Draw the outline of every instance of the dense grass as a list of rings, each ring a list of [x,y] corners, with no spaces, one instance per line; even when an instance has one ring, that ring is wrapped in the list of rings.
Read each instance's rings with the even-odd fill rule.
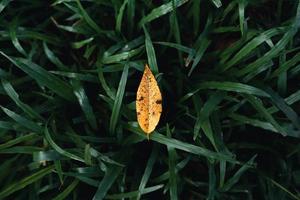
[[[0,0],[0,93],[1,97],[0,130],[0,199],[56,200],[67,199],[210,199],[266,199],[271,200],[300,199],[300,122],[298,114],[300,110],[300,89],[299,85],[300,65],[300,0],[179,0],[152,1],[124,0],[42,0]],[[145,63],[149,64],[159,83],[163,96],[163,108],[162,119],[149,141],[137,124],[135,106],[135,95]]]

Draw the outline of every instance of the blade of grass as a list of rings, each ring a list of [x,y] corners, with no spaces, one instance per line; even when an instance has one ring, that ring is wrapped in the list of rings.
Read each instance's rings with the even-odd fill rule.
[[[293,125],[299,130],[300,130],[300,123],[298,114],[286,103],[284,99],[283,99],[275,92],[270,88],[266,88],[266,92],[270,95],[272,101],[275,105],[278,108],[286,115],[288,119],[290,119]]]
[[[117,32],[121,32],[121,28],[123,16],[125,8],[128,3],[128,0],[124,0],[122,6],[121,6],[117,15],[116,21],[116,25],[115,29]]]
[[[18,38],[17,37],[16,30],[17,32],[18,22],[18,18],[14,18],[12,21],[12,23],[10,23],[9,28],[9,34],[11,38],[12,42],[14,46],[19,52],[20,53],[26,57],[27,55],[27,54],[24,49],[21,45]]]
[[[91,37],[80,41],[74,42],[71,43],[72,48],[77,49],[79,49],[86,45],[90,43],[94,40],[94,37]]]
[[[104,64],[108,64],[117,63],[123,60],[127,60],[139,54],[144,48],[142,45],[141,47],[128,51],[127,51],[117,54],[109,56],[106,56],[102,58],[103,65]]]
[[[0,106],[0,107],[8,116],[14,120],[19,124],[24,127],[37,133],[42,133],[42,127],[37,124],[34,122],[8,109],[4,107]]]
[[[270,39],[270,38],[283,33],[287,31],[287,28],[285,27],[279,27],[281,28],[276,28],[270,29],[266,31],[255,37],[242,48],[239,52],[235,54],[233,58],[223,65],[221,70],[223,71],[227,70],[231,67],[239,62],[244,58],[250,54],[251,52],[268,39]]]
[[[52,199],[55,200],[63,200],[67,197],[68,197],[69,194],[75,189],[79,182],[79,180],[75,179],[67,188],[58,195]]]
[[[237,121],[238,121],[243,124],[247,124],[264,129],[270,131],[274,132],[279,133],[277,129],[275,128],[274,127],[271,123],[262,121],[255,119],[249,118],[249,117],[237,114],[233,113],[235,114],[231,114],[228,116]]]
[[[216,193],[216,178],[215,167],[213,163],[209,163],[208,165],[209,169],[209,174],[208,191],[208,195],[207,199],[210,200],[211,200],[215,199]]]
[[[271,74],[270,78],[272,78],[276,77],[285,72],[288,71],[288,70],[299,62],[300,62],[300,53],[297,53],[294,57],[289,60],[285,62],[277,69]]]
[[[102,200],[106,195],[108,191],[116,180],[118,176],[119,176],[123,169],[123,168],[117,165],[113,165],[108,168],[103,178],[100,183],[96,192],[93,198],[93,200]],[[131,156],[131,152],[126,151],[128,152],[125,155],[124,153],[119,156],[121,161],[125,161]]]
[[[200,129],[204,122],[204,121],[208,120],[211,113],[215,110],[217,106],[222,100],[226,95],[226,93],[222,92],[218,92],[210,96],[201,109],[194,126],[194,134],[193,139],[196,140],[196,139],[199,135],[199,133]]]
[[[136,0],[128,0],[127,11],[127,21],[129,25],[128,27],[129,29],[129,33],[130,37],[132,35],[135,23],[134,16],[135,18],[136,6]]]
[[[222,5],[222,4],[221,0],[211,0],[217,8],[221,7]]]
[[[80,0],[76,0],[77,5],[79,9],[80,13],[83,18],[91,28],[93,28],[98,34],[103,32],[102,31],[101,29],[95,22],[88,14],[83,7],[80,2]]]
[[[142,193],[145,189],[147,183],[149,179],[152,172],[153,168],[154,165],[158,155],[158,151],[159,149],[157,145],[154,145],[153,148],[152,152],[148,160],[143,176],[140,182],[140,184],[138,190],[139,192],[136,198],[138,200],[140,199],[143,193]]]
[[[182,97],[179,101],[181,103],[185,101],[195,94],[196,93],[201,90],[211,89],[215,89],[220,90],[234,92],[238,93],[249,94],[265,97],[269,97],[269,95],[267,93],[260,89],[249,85],[235,82],[224,82],[210,81],[206,81],[208,82],[201,83],[197,85],[197,89],[193,90],[193,91],[188,93]]]
[[[169,47],[174,48],[180,51],[190,54],[195,54],[195,50],[191,48],[184,46],[180,44],[168,42],[153,42],[154,44],[158,44]]]
[[[74,99],[74,95],[73,95],[71,87],[66,83],[60,79],[50,73],[44,69],[40,66],[26,59],[20,58],[14,58],[7,55],[1,51],[0,50],[0,54],[6,58],[11,62],[17,67],[22,70],[39,83],[44,85],[46,86],[54,92],[56,93],[67,100],[69,100],[73,101]]]
[[[254,164],[254,160],[256,157],[256,155],[255,155],[240,168],[231,178],[229,178],[221,189],[221,191],[225,192],[230,190],[239,180],[243,173],[244,173],[251,167],[248,167]]]
[[[261,116],[271,123],[277,130],[280,133],[284,136],[286,136],[288,134],[278,123],[273,117],[266,109],[263,105],[263,103],[256,97],[249,95],[244,95],[245,97],[253,107],[255,109],[259,112]]]
[[[270,60],[278,55],[285,47],[288,43],[293,38],[296,33],[296,30],[294,29],[290,29],[290,30],[286,32],[279,42],[277,42],[275,46],[273,48],[258,59],[248,65],[242,69],[237,72],[237,75],[238,77],[243,76],[248,73],[254,70],[259,68],[265,64],[267,64]]]
[[[175,200],[179,199],[178,198],[177,187],[177,176],[175,167],[176,165],[176,151],[173,147],[167,146],[168,153],[169,157],[168,163],[169,167],[169,175],[170,195],[170,199]],[[167,136],[170,137],[171,137],[171,133],[168,123],[167,125]]]
[[[87,96],[83,87],[81,83],[77,80],[72,80],[71,83],[73,87],[75,96],[76,96],[81,107],[83,112],[84,112],[86,118],[93,129],[97,129],[97,124],[95,115],[92,107]]]
[[[158,74],[159,72],[157,64],[157,61],[154,48],[149,34],[146,28],[143,25],[143,28],[145,36],[145,45],[148,59],[148,63],[150,68],[154,75]]]
[[[52,73],[60,76],[67,77],[69,78],[78,80],[83,81],[94,83],[99,83],[99,81],[97,77],[98,76],[90,75],[92,74],[76,73],[72,72],[56,71],[49,71]]]
[[[0,193],[0,198],[3,198],[8,196],[14,193],[15,192],[20,190],[33,183],[47,175],[51,173],[54,168],[54,166],[49,166],[45,168],[44,168],[33,174],[20,180],[19,181],[5,187]]]
[[[195,55],[195,57],[191,68],[188,74],[188,76],[192,76],[191,75],[195,68],[198,64],[203,56],[205,52],[209,46],[211,42],[211,41],[206,38],[204,38],[201,42],[200,46],[197,51]]]
[[[141,193],[142,194],[147,194],[158,190],[162,188],[163,188],[164,185],[161,184],[161,185],[152,186],[152,187],[145,188],[141,191],[137,190],[139,191],[127,192],[128,193],[114,194],[108,195],[104,198],[109,199],[118,199],[131,198],[135,197],[139,194]]]
[[[173,6],[173,2],[171,1],[158,7],[153,9],[150,13],[142,18],[139,23],[139,27],[143,27],[146,24],[154,20],[155,19],[159,18],[164,15],[172,11],[174,7]],[[179,7],[189,1],[187,0],[175,0],[174,3],[177,6],[175,7]],[[220,0],[215,0],[218,1]]]
[[[0,3],[0,14],[5,8],[5,7],[9,6],[7,5],[13,0],[2,0]]]
[[[164,145],[172,147],[176,149],[188,152],[197,155],[203,156],[214,159],[219,160],[225,160],[232,163],[239,163],[235,159],[229,156],[222,153],[217,153],[204,148],[187,143],[174,139],[168,138],[165,136],[160,134],[156,131],[154,131],[154,133],[150,135],[150,140],[152,140]],[[126,125],[125,128],[141,136],[145,139],[148,137],[138,128]]]
[[[43,42],[43,47],[45,54],[49,60],[61,70],[66,70],[68,69],[60,60],[57,56],[55,56],[54,52],[50,50],[46,42]]]
[[[48,142],[52,148],[60,154],[62,154],[62,155],[74,160],[85,163],[85,160],[78,156],[68,152],[63,149],[56,144],[53,140],[48,130],[48,128],[49,127],[45,126],[44,135],[45,133],[45,138]]]
[[[240,32],[241,30],[242,38],[245,34],[246,30],[245,31],[246,26],[245,15],[245,11],[246,3],[248,3],[244,0],[240,0],[242,1],[239,1],[238,6],[239,4],[239,14],[240,28]]]
[[[19,107],[32,118],[34,119],[38,119],[44,121],[43,117],[39,114],[32,108],[26,104],[22,102],[19,98],[19,96],[15,90],[14,89],[12,85],[7,80],[3,79],[1,80],[2,84],[2,85],[7,94],[16,104]]]
[[[125,64],[119,84],[116,96],[114,103],[110,120],[109,130],[111,135],[114,135],[118,120],[119,120],[121,106],[122,104],[123,97],[125,93],[126,81],[127,83],[129,65],[127,64]]]
[[[37,134],[35,133],[32,133],[22,136],[17,137],[16,139],[10,140],[8,142],[1,144],[0,145],[0,150],[5,149],[17,144],[24,142],[33,140],[37,138],[39,138]]]

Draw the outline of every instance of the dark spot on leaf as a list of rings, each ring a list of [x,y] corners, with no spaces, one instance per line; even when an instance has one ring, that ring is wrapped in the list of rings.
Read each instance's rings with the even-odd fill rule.
[[[137,112],[137,115],[140,115],[140,112]]]
[[[144,98],[142,95],[139,100],[138,98],[138,101],[142,101]]]

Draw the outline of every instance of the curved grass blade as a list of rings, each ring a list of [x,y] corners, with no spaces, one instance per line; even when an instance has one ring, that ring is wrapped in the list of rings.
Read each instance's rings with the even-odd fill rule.
[[[55,56],[54,52],[50,50],[46,42],[43,42],[43,48],[46,55],[49,60],[61,70],[66,70],[68,69],[60,60],[57,56]]]
[[[56,71],[49,71],[52,73],[63,77],[67,77],[69,78],[78,80],[83,81],[94,83],[99,83],[99,81],[97,77],[97,76],[92,75],[90,74],[78,73],[72,72]]]
[[[17,37],[16,31],[18,26],[18,19],[16,18],[11,21],[13,22],[9,24],[9,34],[11,38],[12,42],[14,46],[19,52],[25,56],[27,56],[27,54],[24,49],[21,45],[18,38]]]
[[[108,56],[104,56],[102,59],[103,64],[108,64],[117,63],[123,60],[127,60],[134,56],[138,55],[144,48],[142,45],[141,47],[128,51],[123,52],[118,54]]]
[[[37,124],[34,122],[8,109],[2,106],[0,106],[0,107],[8,116],[14,120],[19,124],[24,127],[28,128],[28,129],[33,131],[37,133],[42,133],[42,127]]]
[[[239,62],[247,56],[255,49],[260,45],[266,41],[268,39],[277,35],[284,33],[287,29],[286,27],[279,27],[281,28],[276,28],[270,29],[262,33],[254,38],[243,47],[239,52],[235,54],[233,58],[226,63],[224,64],[226,65],[222,66],[221,70],[224,71],[228,69]]]
[[[123,16],[125,8],[128,3],[129,0],[124,0],[124,1],[122,5],[119,10],[116,20],[116,25],[115,30],[119,32],[121,32],[121,28]]]
[[[0,14],[5,8],[5,7],[9,6],[7,5],[13,0],[2,0],[0,3]]]
[[[300,90],[298,90],[298,91],[292,94],[288,97],[283,100],[286,102],[286,104],[291,105],[299,101],[300,99]],[[279,111],[279,109],[277,107],[273,106],[267,109],[269,113],[273,114],[274,113]]]
[[[159,18],[164,15],[170,12],[174,9],[173,2],[171,1],[158,7],[154,9],[147,15],[142,18],[139,23],[139,27],[143,27],[145,24],[150,22],[155,19]],[[174,0],[175,7],[179,7],[189,1],[187,0]],[[218,0],[213,0],[216,1],[220,1]]]
[[[85,21],[86,21],[89,26],[95,30],[98,34],[103,32],[102,31],[101,29],[95,22],[88,14],[83,7],[80,2],[80,0],[76,0],[76,2],[78,6],[80,13]]]
[[[253,107],[254,108],[261,114],[261,116],[271,123],[277,130],[280,133],[284,136],[287,136],[288,134],[278,123],[273,117],[267,110],[263,105],[261,101],[256,97],[249,95],[244,95],[245,97]]]
[[[257,127],[270,131],[277,133],[279,133],[277,129],[275,128],[274,127],[271,123],[262,121],[255,119],[250,118],[246,116],[241,115],[233,113],[228,116],[235,120],[241,123],[242,124],[247,124],[251,125],[255,127]]]
[[[20,58],[14,58],[7,55],[4,52],[0,51],[0,54],[6,58],[16,66],[38,82],[39,83],[44,85],[63,98],[67,100],[73,101],[74,99],[74,95],[73,95],[71,87],[66,83],[52,74],[47,71],[40,66],[26,59]]]
[[[285,72],[288,71],[288,70],[299,62],[300,62],[300,53],[297,53],[294,57],[284,63],[280,66],[279,67],[279,68],[274,71],[270,77],[271,78],[272,78],[276,77]]]
[[[275,92],[270,88],[266,88],[266,92],[270,95],[272,101],[275,105],[278,108],[282,111],[297,129],[300,130],[300,122],[298,114],[286,103],[284,99],[283,99]]]
[[[224,82],[210,81],[206,81],[208,82],[201,83],[197,85],[197,89],[194,90],[183,96],[179,101],[181,103],[185,101],[196,93],[201,90],[210,89],[214,89],[218,90],[229,91],[239,93],[257,95],[255,96],[269,97],[269,95],[267,93],[260,89],[246,84],[234,82]]]
[[[245,36],[246,29],[245,31],[246,26],[245,13],[245,9],[247,1],[245,0],[241,0],[243,1],[239,1],[238,6],[239,4],[239,16],[240,26],[240,30],[243,38],[244,34]]]
[[[217,8],[221,7],[222,5],[222,4],[221,0],[211,0]]]
[[[33,161],[36,162],[55,161],[65,159],[67,158],[65,157],[64,157],[60,154],[54,150],[50,150],[48,151],[41,151],[33,153]]]
[[[19,99],[19,95],[16,92],[13,87],[7,80],[3,79],[2,80],[2,85],[7,94],[16,104],[19,107],[32,118],[34,119],[38,119],[44,121],[43,117],[34,110],[31,107],[24,103]]]
[[[75,49],[79,49],[88,44],[94,40],[94,37],[90,37],[90,38],[75,42],[71,43],[71,46]]]
[[[0,150],[0,154],[27,154],[31,155],[35,153],[36,152],[44,150],[42,149],[44,148],[33,146],[15,146],[17,147],[13,147],[5,149]]]
[[[10,195],[17,191],[18,191],[35,182],[47,175],[51,173],[54,168],[54,166],[52,165],[37,172],[16,182],[4,188],[0,193],[0,197],[1,199]]]
[[[36,133],[32,133],[22,136],[17,137],[16,139],[10,140],[8,142],[1,144],[0,145],[0,150],[5,149],[17,144],[27,141],[32,141],[38,139],[40,139]]]
[[[97,129],[97,124],[95,115],[93,111],[93,109],[90,103],[83,87],[81,83],[77,80],[72,80],[71,83],[73,87],[75,96],[76,96],[81,107],[83,112],[84,112],[86,118],[93,129]]]
[[[56,144],[51,137],[51,136],[48,130],[47,126],[45,126],[45,128],[44,132],[46,140],[47,140],[53,149],[64,156],[65,156],[71,159],[79,161],[84,163],[85,162],[84,159],[83,159],[78,156],[68,152],[63,149]]]
[[[286,32],[282,38],[276,44],[273,48],[258,59],[248,65],[242,69],[237,72],[237,76],[240,77],[253,71],[268,63],[271,59],[277,56],[285,47],[288,43],[293,38],[296,33],[296,30],[292,29],[290,29],[290,30]]]
[[[172,147],[176,149],[188,152],[193,154],[202,156],[218,160],[225,160],[232,163],[240,163],[234,159],[235,158],[229,156],[222,153],[217,153],[204,148],[187,143],[180,141],[175,139],[169,138],[155,131],[154,134],[151,135],[150,140],[152,140],[164,145]],[[126,124],[125,128],[141,136],[146,139],[147,137],[139,128],[127,125]]]

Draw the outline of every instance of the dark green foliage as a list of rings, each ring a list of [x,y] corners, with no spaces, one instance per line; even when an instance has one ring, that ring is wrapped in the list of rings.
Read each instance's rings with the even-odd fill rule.
[[[0,172],[0,199],[56,200],[69,199],[174,199],[200,199],[219,200],[228,199],[269,200],[300,199],[300,120],[298,114],[300,110],[300,89],[299,85],[300,65],[300,0],[178,0],[151,1],[125,0],[0,0]],[[157,78],[163,97],[163,111],[160,123],[148,140],[137,124],[135,106],[135,95],[146,62]]]

